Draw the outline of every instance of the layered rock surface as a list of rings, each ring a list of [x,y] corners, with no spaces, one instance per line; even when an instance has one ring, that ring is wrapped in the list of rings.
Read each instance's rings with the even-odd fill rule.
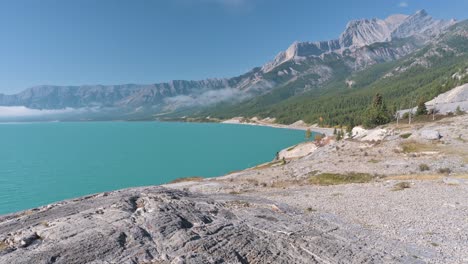
[[[210,197],[157,187],[147,187],[129,189],[89,196],[15,214],[0,217],[0,263],[15,263],[373,263],[394,262],[417,263],[416,252],[409,252],[395,242],[382,240],[356,227],[347,225],[331,216],[304,213],[267,200],[229,195],[214,195]]]

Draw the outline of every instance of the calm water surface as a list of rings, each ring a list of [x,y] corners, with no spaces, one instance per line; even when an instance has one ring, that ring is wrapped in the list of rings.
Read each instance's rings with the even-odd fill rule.
[[[170,123],[148,122],[85,122],[83,123],[46,123],[0,124],[0,214],[8,213],[39,206],[61,200],[98,192],[113,190],[127,187],[162,184],[179,177],[198,176],[212,177],[253,166],[273,159],[276,151],[304,140],[304,132],[300,131],[249,126],[220,124]]]

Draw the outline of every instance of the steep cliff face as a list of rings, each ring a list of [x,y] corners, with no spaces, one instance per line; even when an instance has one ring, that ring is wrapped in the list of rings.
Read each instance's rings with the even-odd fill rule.
[[[388,41],[392,31],[400,25],[407,17],[403,15],[396,15],[384,20],[376,19],[370,19],[357,20],[349,22],[345,30],[340,37],[339,41],[340,47],[345,48],[356,48],[361,47],[372,44],[377,42],[381,42]]]
[[[366,19],[350,21],[347,25],[345,30],[338,39],[328,41],[316,42],[294,42],[286,51],[279,53],[273,61],[268,63],[263,67],[263,71],[268,72],[287,61],[304,59],[305,57],[316,56],[320,56],[327,53],[347,54],[356,52],[354,57],[361,61],[365,61],[366,57],[359,57],[362,52],[362,48],[377,43],[388,43],[395,40],[416,37],[420,40],[420,45],[443,32],[446,28],[455,23],[454,20],[447,21],[441,20],[436,20],[429,16],[424,9],[410,16],[404,15],[393,15],[383,20],[379,19]],[[389,46],[385,51],[382,51],[383,57],[383,61],[404,56],[415,50],[416,46],[407,46],[403,49],[399,49],[389,50]],[[380,53],[376,52],[370,59],[367,64],[382,60],[374,58]]]
[[[436,20],[429,16],[425,10],[422,10],[404,20],[391,34],[391,38],[406,38],[412,36],[417,36],[427,40],[432,37],[436,36],[443,32],[446,28],[456,23],[455,20],[446,21],[442,20]]]

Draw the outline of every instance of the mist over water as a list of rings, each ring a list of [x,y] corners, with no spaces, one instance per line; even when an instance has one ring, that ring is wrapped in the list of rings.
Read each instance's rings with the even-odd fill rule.
[[[302,141],[304,137],[304,131],[290,130],[238,125],[148,122],[79,122],[57,123],[13,123],[0,125],[0,214],[31,208],[62,200],[93,193],[114,190],[128,187],[163,184],[180,177],[197,176],[212,177],[247,168],[273,159],[277,151]]]

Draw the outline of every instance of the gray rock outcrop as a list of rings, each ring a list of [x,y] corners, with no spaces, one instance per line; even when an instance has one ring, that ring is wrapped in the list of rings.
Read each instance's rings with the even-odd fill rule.
[[[157,187],[143,187],[123,190],[89,196],[15,214],[0,217],[0,263],[214,263],[394,263],[398,262],[417,263],[416,253],[404,250],[401,245],[368,234],[356,227],[347,226],[331,216],[304,213],[266,200],[226,195],[210,197]]]
[[[468,111],[468,83],[460,86],[456,87],[449,91],[441,94],[432,100],[427,102],[426,105],[428,109],[436,108],[436,111],[441,114],[454,113],[457,111],[457,108],[462,111]],[[467,75],[468,73],[463,74]]]
[[[441,138],[443,138],[442,137],[438,131],[434,130],[422,130],[420,133],[420,137],[427,140],[437,140]]]

